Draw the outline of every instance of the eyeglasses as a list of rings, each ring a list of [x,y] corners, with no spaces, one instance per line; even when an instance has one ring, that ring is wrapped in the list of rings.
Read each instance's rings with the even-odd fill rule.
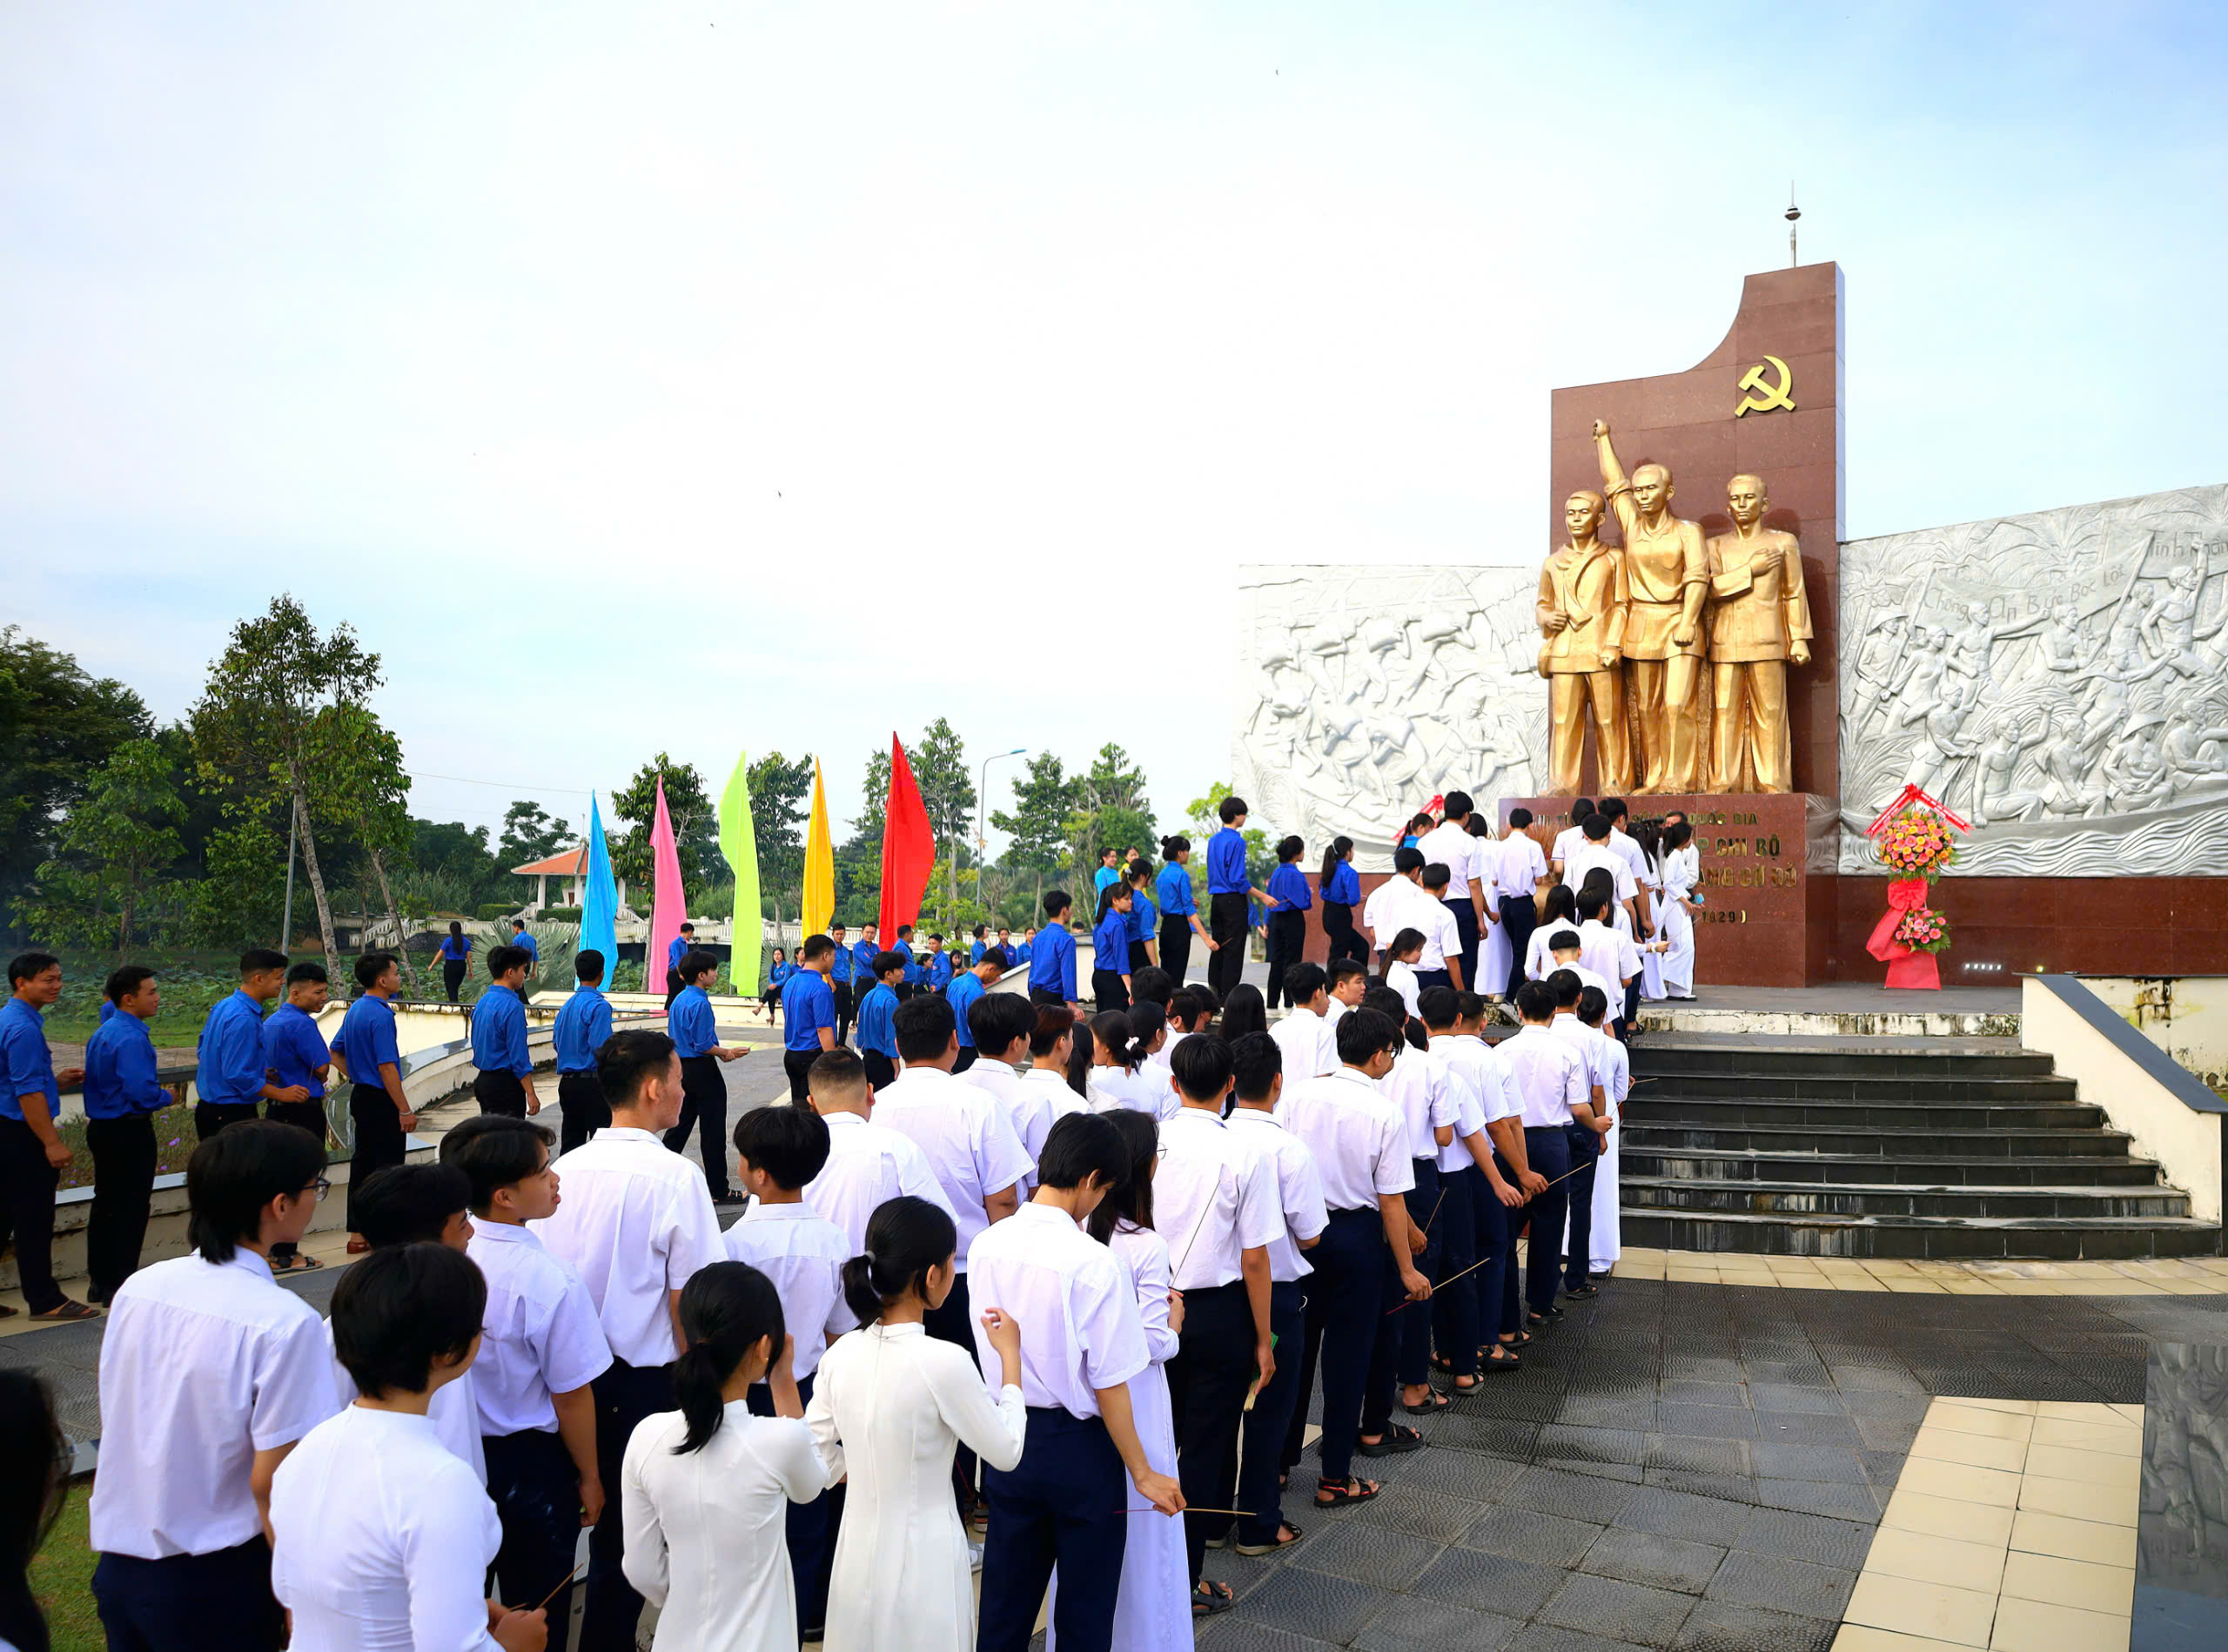
[[[325,1177],[320,1174],[305,1191],[312,1193],[320,1199],[329,1194],[332,1190],[332,1182]]]

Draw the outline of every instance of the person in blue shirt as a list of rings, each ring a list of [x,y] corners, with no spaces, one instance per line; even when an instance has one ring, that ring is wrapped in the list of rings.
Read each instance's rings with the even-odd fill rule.
[[[1025,941],[1015,941],[1009,927],[1002,925],[997,929],[995,944],[1007,956],[1009,970],[1023,967],[1029,962],[1030,951]],[[1027,932],[1033,935],[1034,930],[1032,926]]]
[[[678,935],[668,944],[667,951],[665,993],[668,1010],[686,984],[681,971],[681,961],[695,945],[693,923],[685,922],[681,924]]]
[[[866,997],[879,982],[878,959],[882,950],[878,937],[878,923],[869,922],[862,925],[862,939],[851,948],[854,963],[854,1011],[862,1009]]]
[[[1131,903],[1128,883],[1119,881],[1102,890],[1093,932],[1094,957],[1092,980],[1097,1013],[1126,1010],[1130,1004],[1129,922]]]
[[[61,1085],[82,1083],[83,1070],[55,1071],[43,1023],[43,1011],[58,999],[64,981],[60,961],[50,954],[34,951],[19,955],[8,964],[9,1000],[0,1010],[0,1077],[5,1080],[0,1098],[0,1209],[13,1229],[20,1285],[35,1320],[72,1320],[95,1317],[98,1311],[65,1297],[53,1277],[50,1260],[56,1193],[61,1172],[72,1156],[56,1128]]]
[[[610,1123],[610,1110],[596,1070],[596,1053],[613,1033],[612,1009],[601,990],[607,963],[600,949],[581,950],[574,957],[576,986],[557,1014],[554,1032],[560,1120],[560,1154],[570,1152]]]
[[[514,918],[512,922],[513,932],[511,944],[527,954],[528,963],[527,973],[530,977],[538,973],[539,949],[538,943],[528,930],[523,919]]]
[[[159,1154],[152,1117],[173,1099],[157,1078],[157,1058],[148,1025],[159,1009],[160,991],[154,970],[141,964],[118,967],[106,980],[104,1002],[116,1012],[102,1021],[86,1046],[83,1097],[86,1117],[85,1135],[94,1164],[94,1197],[86,1227],[89,1302],[104,1305],[139,1266]]]
[[[668,1031],[681,1060],[684,1097],[678,1122],[663,1134],[664,1146],[677,1153],[684,1152],[692,1125],[698,1129],[701,1162],[713,1204],[736,1205],[746,1201],[732,1191],[728,1181],[726,1143],[727,1085],[720,1066],[747,1056],[746,1047],[721,1045],[708,991],[718,971],[719,960],[708,951],[695,950],[684,954],[678,967],[685,984],[668,1008]]]
[[[915,926],[908,923],[897,925],[896,938],[890,948],[904,959],[904,973],[897,989],[901,1002],[909,997],[921,980],[921,970],[911,944]]]
[[[1028,980],[1030,1000],[1039,1004],[1064,1005],[1079,1016],[1076,948],[1067,923],[1072,903],[1064,890],[1049,890],[1042,899],[1047,920],[1034,942]]]
[[[1156,881],[1157,903],[1160,915],[1158,962],[1179,986],[1185,981],[1193,937],[1198,937],[1211,956],[1218,948],[1200,920],[1188,863],[1192,850],[1189,838],[1178,834],[1163,837],[1160,848],[1164,863]]]
[[[972,932],[969,959],[970,968],[979,963],[989,944],[989,929],[986,924],[977,923]]]
[[[1119,863],[1119,850],[1111,845],[1102,850],[1100,856],[1100,863],[1094,873],[1093,898],[1100,897],[1107,887],[1123,880],[1123,874]]]
[[[829,980],[835,1000],[836,1016],[836,1041],[840,1045],[847,1041],[856,1014],[857,998],[863,996],[865,979],[859,980],[860,991],[854,993],[853,982],[858,974],[857,961],[848,941],[848,927],[841,923],[831,923],[828,932],[835,948]]]
[[[269,1081],[263,1036],[264,1007],[281,994],[288,965],[285,954],[258,947],[244,951],[239,963],[239,988],[211,1008],[198,1043],[195,1124],[198,1136],[205,1141],[229,1125],[258,1117],[258,1103],[295,1104],[309,1100],[309,1091],[301,1085],[285,1086]]]
[[[808,1077],[811,1064],[822,1053],[836,1047],[834,996],[829,980],[835,944],[825,933],[808,937],[801,950],[802,966],[789,984],[784,1017],[784,1069],[789,1081],[792,1101],[802,1106],[809,1101]]]
[[[1288,836],[1277,844],[1278,864],[1268,882],[1269,912],[1267,941],[1268,974],[1265,1003],[1268,1009],[1275,1009],[1285,989],[1285,975],[1292,966],[1303,961],[1306,932],[1306,912],[1313,906],[1313,895],[1299,862],[1305,846],[1299,836]]]
[[[403,1164],[416,1118],[404,1091],[393,1003],[400,991],[400,966],[394,953],[372,952],[359,957],[352,970],[360,994],[350,1005],[332,1044],[332,1061],[340,1076],[351,1084],[349,1111],[355,1138],[347,1187],[351,1212],[356,1192],[380,1171]],[[351,1220],[348,1252],[360,1255],[370,1247]]]
[[[1328,965],[1347,958],[1366,964],[1369,950],[1368,940],[1361,935],[1354,922],[1354,911],[1362,900],[1359,876],[1352,863],[1355,847],[1351,838],[1343,835],[1334,837],[1325,850],[1319,874],[1319,891],[1323,907],[1323,924],[1330,943]]]
[[[471,1017],[471,1040],[477,1074],[472,1086],[481,1111],[525,1118],[541,1110],[540,1099],[533,1082],[533,1064],[528,1047],[526,1011],[520,994],[528,960],[520,949],[500,944],[492,949],[487,959],[492,982],[473,1004]]]
[[[1124,873],[1131,893],[1129,969],[1132,974],[1146,967],[1158,967],[1158,910],[1151,898],[1152,874],[1149,863],[1141,860],[1131,862]]]
[[[309,1131],[325,1145],[329,1131],[325,1099],[332,1056],[315,1018],[329,1000],[329,980],[323,964],[307,960],[292,965],[285,975],[285,1000],[263,1026],[265,1065],[271,1079],[283,1089],[304,1090],[306,1098],[299,1103],[267,1102],[265,1117]],[[268,1259],[273,1273],[313,1269],[322,1266],[316,1259],[301,1254],[297,1245],[281,1241],[272,1245]]]
[[[774,1021],[780,1004],[783,988],[795,971],[795,966],[789,962],[785,949],[778,946],[772,949],[766,984],[762,993],[762,1004],[768,1024]]]
[[[929,953],[922,962],[922,978],[928,990],[935,993],[943,993],[953,977],[954,960],[952,955],[944,950],[944,937],[939,932],[929,937]]]
[[[1268,900],[1266,893],[1250,883],[1243,830],[1250,810],[1244,799],[1229,796],[1218,807],[1221,828],[1210,838],[1206,851],[1210,923],[1209,933],[1215,944],[1208,961],[1208,981],[1219,999],[1226,997],[1242,978],[1252,923],[1251,902]]]
[[[458,1003],[460,988],[466,977],[473,941],[465,935],[461,922],[451,921],[449,933],[441,942],[435,956],[442,966],[444,983],[448,1003]]]
[[[870,1085],[878,1091],[896,1081],[897,1052],[895,1031],[895,1017],[899,1001],[896,987],[902,978],[904,960],[894,951],[883,951],[875,958],[871,973],[876,984],[869,989],[859,1007],[857,1028],[861,1058]]]
[[[955,1012],[960,1049],[952,1071],[955,1074],[966,1071],[976,1060],[976,1051],[969,1024],[969,1011],[1002,976],[1007,963],[1003,952],[995,948],[986,948],[970,968],[957,974],[944,989],[944,995]]]

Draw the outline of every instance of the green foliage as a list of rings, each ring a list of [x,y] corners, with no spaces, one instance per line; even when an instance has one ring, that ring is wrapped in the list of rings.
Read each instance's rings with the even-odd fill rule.
[[[708,882],[719,864],[715,809],[694,765],[676,764],[661,750],[612,799],[614,816],[630,825],[631,830],[610,836],[607,843],[615,876],[648,897],[653,887],[651,836],[654,823],[657,782],[662,778],[683,885]]]
[[[230,823],[211,833],[204,852],[205,876],[189,890],[186,905],[188,938],[199,946],[233,946],[278,938],[284,910],[286,843],[284,835],[272,830],[260,810],[244,805],[236,810]]]
[[[1103,850],[1110,846],[1123,850],[1134,847],[1149,858],[1157,856],[1158,833],[1142,774],[1118,743],[1110,742],[1101,748],[1089,770],[1075,782],[1075,807],[1068,820],[1067,836],[1075,868],[1095,867]]]
[[[499,900],[521,886],[491,851],[487,827],[466,828],[461,823],[412,820],[410,863],[396,878],[397,897],[406,910],[416,915],[442,912],[460,914],[475,910],[480,903]]]
[[[57,836],[56,857],[37,870],[35,896],[16,903],[17,915],[30,933],[46,942],[111,949],[120,955],[144,937],[158,878],[178,861],[184,849],[175,827],[185,813],[162,750],[151,738],[120,744],[93,776],[83,798],[66,817]]]
[[[862,781],[861,812],[852,822],[855,843],[862,844],[872,856],[878,870],[880,851],[891,770],[891,755],[887,747],[879,748],[869,757]]]
[[[505,870],[546,858],[576,843],[576,838],[567,821],[551,818],[537,802],[528,800],[515,800],[507,809],[498,854]]]
[[[149,1030],[158,1049],[191,1051],[211,1008],[236,989],[238,949],[225,950],[135,948],[131,959],[157,970],[162,995],[161,1010]],[[73,957],[64,957],[63,994],[44,1017],[48,1037],[52,1041],[82,1043],[97,1026],[106,968]]]
[[[747,774],[762,903],[771,902],[776,912],[794,913],[801,907],[804,856],[804,831],[808,823],[814,765],[809,754],[791,762],[777,749],[750,763]]]
[[[481,922],[500,922],[507,920],[520,910],[518,903],[488,903],[478,906],[473,916]]]
[[[1066,776],[1062,761],[1056,754],[1044,751],[1030,757],[1024,773],[1014,781],[1015,805],[1012,812],[995,811],[990,823],[1011,839],[1005,861],[1012,867],[1035,874],[1040,890],[1044,877],[1058,870],[1067,846],[1070,818],[1077,811],[1079,786]]]
[[[580,923],[582,920],[582,909],[575,906],[550,906],[543,908],[536,917],[535,922]]]
[[[941,845],[969,841],[977,796],[967,766],[963,742],[945,717],[939,716],[928,725],[917,744],[907,748],[907,755],[936,842]]]
[[[1227,782],[1214,782],[1205,796],[1194,799],[1187,805],[1186,816],[1196,852],[1192,865],[1195,887],[1205,900],[1204,852],[1205,840],[1221,829],[1218,808],[1233,792]],[[1249,826],[1240,832],[1245,846],[1249,879],[1258,886],[1264,886],[1276,863],[1265,829]]]

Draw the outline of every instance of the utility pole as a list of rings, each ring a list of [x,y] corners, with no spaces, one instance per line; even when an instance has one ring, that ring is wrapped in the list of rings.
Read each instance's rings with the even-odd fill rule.
[[[291,947],[292,910],[294,892],[295,868],[299,818],[299,806],[298,802],[290,812],[290,826],[285,901],[281,935],[277,950],[285,952]]]
[[[978,900],[982,891],[982,869],[987,860],[986,818],[987,815],[987,771],[991,763],[1004,758],[1025,754],[1027,749],[1017,748],[1006,752],[991,755],[984,759],[978,770],[978,812],[976,842],[978,862]],[[956,850],[954,858],[956,876]]]

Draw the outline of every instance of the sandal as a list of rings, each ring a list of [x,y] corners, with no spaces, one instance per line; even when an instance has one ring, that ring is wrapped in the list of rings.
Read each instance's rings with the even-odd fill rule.
[[[1272,1553],[1298,1541],[1303,1534],[1303,1528],[1295,1522],[1286,1521],[1280,1522],[1278,1534],[1268,1543],[1257,1545],[1238,1541],[1235,1545],[1236,1553],[1242,1556],[1255,1557]]]
[[[1598,1287],[1590,1284],[1574,1289],[1567,1289],[1563,1293],[1564,1300],[1584,1300],[1596,1298],[1601,1294]]]
[[[1357,1440],[1354,1449],[1359,1454],[1369,1457],[1378,1457],[1411,1453],[1423,1448],[1425,1441],[1418,1431],[1402,1425],[1389,1424],[1382,1438],[1373,1445],[1366,1441]]]
[[[17,1316],[20,1311],[14,1307],[4,1304],[0,1304],[0,1320],[10,1319]]]
[[[1500,1340],[1495,1343],[1480,1348],[1480,1353],[1485,1355],[1493,1346],[1512,1353],[1520,1350],[1536,1340],[1529,1332],[1520,1331],[1513,1337]]]
[[[1453,1367],[1451,1360],[1443,1354],[1434,1353],[1429,1355],[1431,1368],[1449,1375],[1453,1374]]]
[[[1515,1353],[1497,1346],[1491,1353],[1481,1353],[1480,1367],[1486,1374],[1500,1374],[1513,1372],[1521,1368],[1523,1361]]]
[[[1195,1619],[1211,1616],[1231,1609],[1235,1603],[1234,1593],[1227,1584],[1203,1579],[1191,1593],[1191,1614]]]
[[[1351,1477],[1345,1481],[1319,1480],[1313,1504],[1319,1509],[1330,1510],[1372,1501],[1381,1494],[1382,1485],[1379,1482],[1356,1477]]]
[[[1402,1401],[1402,1409],[1409,1414],[1420,1415],[1434,1414],[1452,1408],[1453,1401],[1445,1395],[1435,1392],[1429,1392],[1424,1403],[1417,1404]]]
[[[1547,1328],[1565,1317],[1565,1311],[1559,1307],[1552,1306],[1543,1313],[1527,1313],[1527,1323],[1533,1327]]]
[[[61,1304],[51,1309],[30,1315],[34,1321],[57,1323],[80,1321],[99,1317],[100,1310],[73,1299],[65,1299]]]
[[[293,1256],[272,1265],[273,1274],[319,1269],[324,1266],[319,1260],[304,1252],[298,1252]]]

